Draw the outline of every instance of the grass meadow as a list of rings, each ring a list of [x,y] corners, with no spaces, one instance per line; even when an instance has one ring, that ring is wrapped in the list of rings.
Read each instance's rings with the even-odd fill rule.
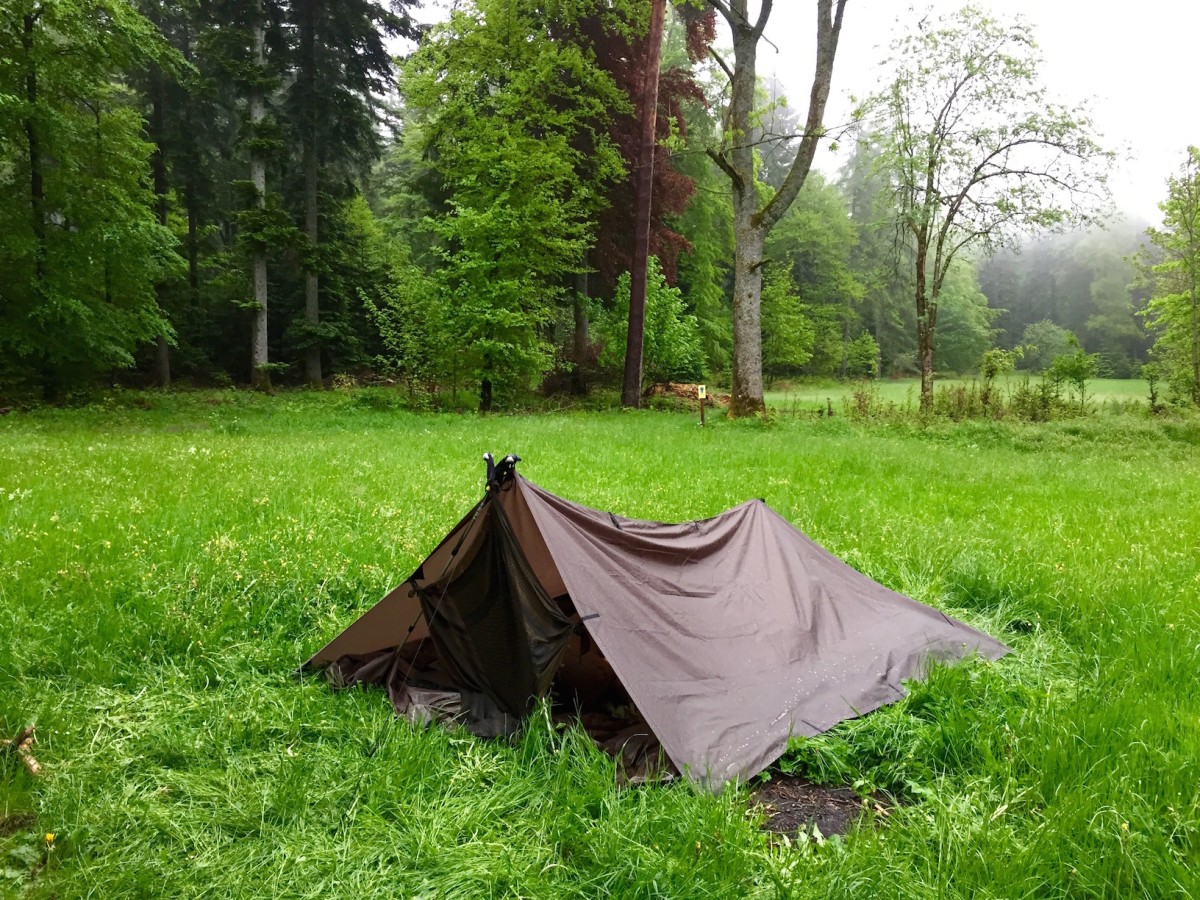
[[[831,403],[836,412],[840,412],[842,402],[861,389],[861,383],[850,381],[822,381],[809,379],[793,382],[779,382],[772,385],[765,398],[769,407],[779,411],[811,411]],[[1093,379],[1088,382],[1087,402],[1091,410],[1103,412],[1122,411],[1133,405],[1148,406],[1148,391],[1146,381],[1139,379]],[[870,381],[871,388],[883,402],[914,410],[919,406],[920,380],[912,377]],[[996,381],[1000,394],[1007,396],[1027,379],[1035,385],[1040,381],[1040,376],[1019,372],[999,376]],[[959,386],[979,385],[979,378],[938,378],[934,388],[939,391]],[[1167,389],[1161,388],[1162,400],[1166,399]]]
[[[31,778],[12,754],[0,754],[0,894],[18,897],[807,897],[1192,897],[1200,888],[1200,422],[1117,415],[1033,425],[994,422],[857,424],[842,417],[699,425],[686,413],[571,412],[517,417],[406,413],[382,391],[260,397],[236,392],[121,396],[83,409],[19,412],[0,418],[0,732],[9,737],[35,721],[42,776]],[[398,721],[381,691],[331,692],[321,679],[293,679],[293,668],[409,572],[481,492],[483,451],[520,453],[525,476],[576,501],[634,516],[678,521],[707,515],[757,496],[869,576],[997,635],[1016,651],[1004,661],[939,670],[904,702],[793,745],[782,766],[817,780],[890,793],[899,803],[888,816],[870,812],[845,839],[769,839],[742,786],[713,797],[686,784],[616,789],[611,762],[575,730],[557,730],[536,715],[518,739],[496,742]]]

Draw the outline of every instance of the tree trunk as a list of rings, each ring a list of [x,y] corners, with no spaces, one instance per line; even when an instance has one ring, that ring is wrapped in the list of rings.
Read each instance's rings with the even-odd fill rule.
[[[915,244],[915,301],[917,317],[918,343],[918,361],[921,379],[920,410],[923,414],[931,412],[933,407],[934,348],[934,338],[936,322],[936,297],[930,299],[927,295],[928,279],[927,275],[928,245],[928,232],[918,229]]]
[[[251,386],[258,390],[271,391],[270,371],[266,368],[268,361],[268,296],[266,250],[256,241],[252,256],[252,284],[254,304],[251,356]],[[251,146],[251,180],[255,189],[255,203],[260,210],[266,206],[266,163],[263,151],[255,144]],[[261,72],[265,67],[265,26],[262,20],[262,2],[257,0],[258,19],[254,26],[253,43],[255,66]],[[249,111],[252,137],[257,137],[259,128],[266,115],[265,100],[261,88],[254,87],[249,99]]]
[[[735,264],[732,320],[733,342],[730,414],[735,417],[752,415],[765,411],[762,376],[761,317],[762,255],[765,236],[762,230],[751,226],[735,209]]]
[[[736,417],[753,415],[764,411],[762,375],[761,320],[762,254],[766,231],[758,222],[759,200],[755,178],[753,148],[749,139],[756,80],[757,45],[761,32],[751,27],[746,16],[747,4],[742,0],[734,10],[743,24],[734,31],[735,66],[732,79],[729,124],[734,144],[729,154],[733,174],[733,201],[735,254],[732,329],[733,340],[730,415]]]
[[[588,361],[590,341],[589,336],[589,324],[586,305],[588,289],[587,256],[586,251],[583,256],[581,270],[575,277],[575,295],[573,301],[573,326],[572,348],[574,367],[571,378],[571,392],[577,395],[583,395],[587,393],[588,386],[584,369]]]
[[[46,258],[46,242],[44,208],[44,187],[40,146],[40,138],[34,118],[38,105],[38,76],[33,54],[35,29],[38,16],[25,15],[22,42],[26,65],[25,87],[28,112],[24,122],[30,170],[30,198],[31,226],[35,241],[35,292],[42,293]]]
[[[166,335],[160,334],[156,338],[155,359],[155,380],[159,387],[164,390],[169,389],[171,385],[171,374],[169,345]]]
[[[734,65],[730,74],[730,105],[724,130],[731,147],[723,153],[709,153],[730,178],[733,189],[735,260],[733,319],[732,395],[729,412],[734,417],[751,415],[765,411],[762,381],[761,320],[762,252],[765,238],[795,200],[810,171],[819,141],[824,134],[823,116],[828,97],[846,0],[817,0],[817,55],[805,127],[796,155],[780,187],[761,210],[755,176],[752,113],[755,99],[757,47],[773,7],[773,0],[761,0],[757,21],[751,22],[748,0],[729,0],[721,3],[709,2],[725,18],[733,34]]]
[[[319,276],[311,256],[316,254],[319,241],[318,218],[318,179],[317,157],[311,136],[306,143],[304,154],[306,218],[305,233],[308,239],[307,251],[309,258],[306,273],[305,298],[305,317],[308,324],[314,328],[319,324]],[[310,385],[320,387],[323,383],[320,345],[315,345],[308,348],[305,361],[306,379]]]
[[[305,234],[307,238],[307,251],[305,255],[305,320],[314,331],[319,324],[319,275],[315,265],[319,245],[318,170],[317,125],[313,100],[317,76],[315,3],[306,3],[302,38],[304,67],[308,70],[304,75],[309,84],[309,108],[305,114],[305,133],[303,137],[302,165],[304,170],[305,214]],[[306,380],[310,386],[322,386],[321,345],[315,342],[306,351],[305,364]],[[309,336],[310,341],[316,341],[315,333]]]
[[[167,169],[164,145],[165,139],[164,113],[165,99],[164,75],[156,65],[153,70],[154,86],[154,97],[151,120],[154,131],[155,148],[152,159],[153,188],[156,196],[157,218],[162,227],[167,227],[169,210]],[[169,342],[165,333],[160,333],[156,338],[155,359],[155,381],[159,388],[166,390],[171,385]],[[159,309],[166,317],[165,304],[168,287],[165,280],[160,280],[155,286]]]
[[[885,295],[878,291],[874,308],[874,336],[877,346],[875,369],[875,379],[881,379],[883,375],[882,363],[883,359],[883,337],[884,299]]]
[[[629,313],[622,396],[622,406],[636,408],[641,405],[644,332],[655,145],[656,138],[658,86],[665,7],[665,0],[652,0],[650,25],[647,37],[647,54],[640,100],[640,139],[638,167],[635,176],[635,198],[636,212],[633,251],[631,265]]]
[[[190,171],[185,181],[185,199],[187,222],[187,255],[189,299],[193,306],[199,305],[199,296],[198,244],[199,218],[198,204],[195,177]]]
[[[487,413],[491,411],[493,403],[493,388],[492,381],[487,376],[481,379],[480,396],[480,403],[479,408],[481,413]]]
[[[1191,391],[1193,404],[1200,405],[1200,292],[1198,292],[1194,272],[1191,287],[1191,346],[1192,380]]]
[[[57,403],[62,397],[62,384],[60,371],[55,362],[46,354],[42,354],[38,365],[39,370],[43,401],[47,403]]]
[[[920,395],[920,412],[929,413],[933,407],[933,383],[934,363],[933,328],[926,317],[918,317],[918,350],[921,380]]]
[[[198,240],[199,216],[195,164],[186,165],[187,171],[184,186],[184,201],[186,208],[187,230],[188,299],[193,308],[199,305]],[[183,34],[183,53],[185,60],[192,63],[191,35],[185,23]],[[190,134],[193,127],[193,99],[189,97],[185,109],[185,122]],[[190,161],[195,163],[196,157],[192,156]]]
[[[839,378],[845,380],[848,373],[848,350],[850,342],[850,323],[851,311],[849,299],[845,300],[845,310],[843,316],[843,340],[841,360],[839,370]]]

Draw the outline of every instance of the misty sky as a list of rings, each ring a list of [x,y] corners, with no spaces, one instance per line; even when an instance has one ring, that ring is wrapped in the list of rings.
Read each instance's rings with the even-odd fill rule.
[[[1110,182],[1115,204],[1129,214],[1158,223],[1161,217],[1156,204],[1166,196],[1165,180],[1182,163],[1188,144],[1200,144],[1200,105],[1196,99],[1196,67],[1200,54],[1200,4],[1194,0],[1149,0],[1120,6],[1073,0],[997,0],[975,4],[1004,15],[1022,14],[1032,25],[1044,59],[1043,82],[1057,101],[1073,104],[1088,99],[1096,125],[1109,149],[1124,151]],[[849,0],[834,72],[834,83],[826,123],[842,121],[849,113],[848,95],[865,96],[878,85],[879,65],[892,38],[926,10],[951,11],[964,4],[942,0],[916,6],[882,0]],[[799,0],[776,0],[766,34],[779,50],[763,44],[759,58],[759,75],[776,74],[795,98],[794,104],[803,115],[811,82],[816,4]],[[824,153],[821,168],[831,169],[836,162]]]
[[[1044,58],[1043,81],[1056,100],[1068,104],[1089,100],[1097,127],[1107,147],[1122,153],[1110,183],[1115,204],[1129,215],[1159,223],[1157,203],[1165,197],[1165,180],[1182,162],[1188,144],[1200,144],[1200,105],[1196,99],[1196,68],[1200,53],[1200,3],[1195,0],[1143,0],[1136,4],[1107,6],[1088,0],[986,0],[975,5],[1006,15],[1022,14],[1032,25]],[[833,87],[826,121],[830,126],[846,120],[850,111],[849,95],[864,96],[878,87],[879,65],[892,38],[929,9],[939,12],[955,10],[963,3],[941,0],[915,5],[887,0],[849,0],[835,67]],[[777,75],[793,95],[793,105],[803,115],[811,82],[815,36],[815,4],[809,0],[776,0],[766,35],[779,51],[764,42],[759,55],[759,76]],[[418,17],[431,22],[444,17],[445,0],[428,0]],[[818,157],[818,167],[831,174],[841,161],[826,151]],[[751,8],[757,12],[759,0],[751,0]]]

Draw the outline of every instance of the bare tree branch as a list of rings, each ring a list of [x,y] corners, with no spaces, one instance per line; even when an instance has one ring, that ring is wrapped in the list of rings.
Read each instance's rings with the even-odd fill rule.
[[[840,36],[846,0],[838,0],[834,9],[832,0],[818,0],[817,59],[804,134],[795,159],[781,187],[756,217],[757,223],[768,230],[774,226],[795,200],[811,168],[819,141],[826,133],[823,125],[824,113],[831,87],[834,61]]]
[[[720,55],[710,48],[708,53],[722,70],[731,82],[733,79],[733,72],[721,57]]]
[[[742,190],[744,186],[741,176],[730,164],[723,154],[708,147],[705,152],[722,170],[731,180],[737,190]]]
[[[762,3],[758,19],[754,27],[753,32],[756,38],[761,38],[772,10],[773,0],[762,0]]]

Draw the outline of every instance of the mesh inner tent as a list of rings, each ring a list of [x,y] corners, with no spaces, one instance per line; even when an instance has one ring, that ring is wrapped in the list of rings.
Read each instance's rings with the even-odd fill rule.
[[[468,557],[455,566],[448,579],[419,588],[421,604],[440,657],[462,687],[486,694],[504,711],[518,717],[528,713],[536,699],[545,693],[566,649],[573,625],[548,596],[533,574],[498,503],[491,503],[483,516],[479,534]]]

